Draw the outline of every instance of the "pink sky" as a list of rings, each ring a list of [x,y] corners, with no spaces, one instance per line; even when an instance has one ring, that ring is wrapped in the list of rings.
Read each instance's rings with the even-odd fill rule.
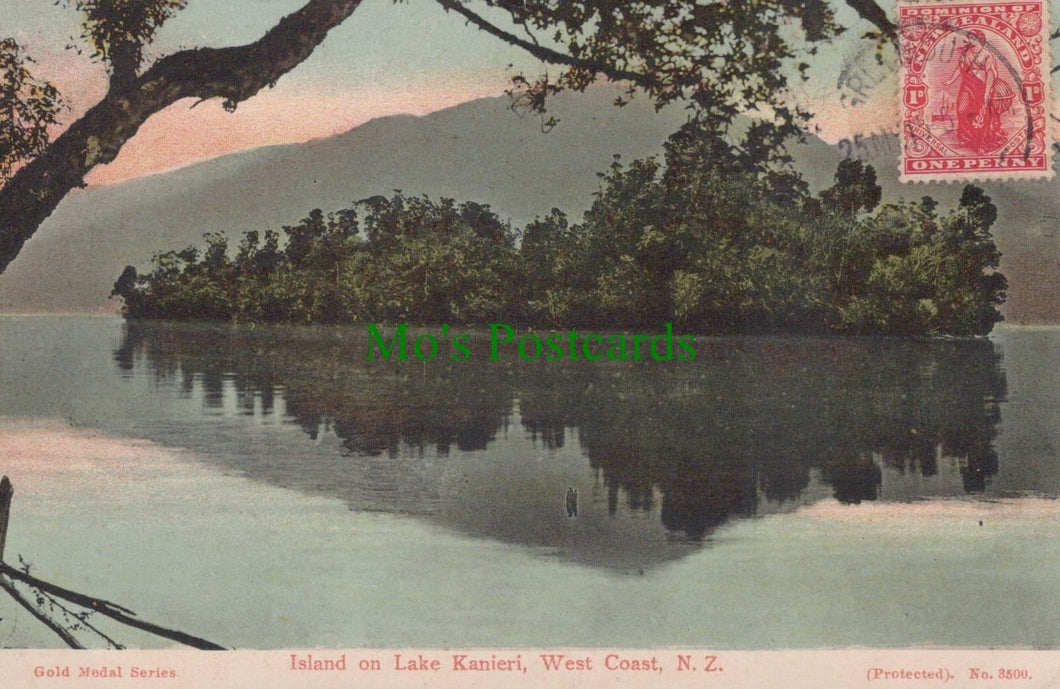
[[[303,94],[299,97],[287,97],[264,93],[241,104],[235,113],[226,113],[218,100],[202,103],[193,108],[194,101],[182,101],[151,118],[111,164],[98,167],[86,178],[89,185],[104,185],[147,174],[155,173],[242,150],[263,146],[300,142],[341,133],[374,118],[401,113],[422,115],[476,98],[500,95],[503,85],[461,83],[428,91],[401,90],[357,95]]]
[[[218,101],[203,102],[191,110],[192,101],[179,103],[150,119],[110,165],[97,167],[87,178],[89,185],[101,185],[174,168],[253,147],[301,142],[340,133],[376,117],[402,113],[422,115],[476,98],[501,95],[514,70],[536,71],[544,67],[521,51],[467,26],[465,20],[430,3],[397,3],[387,0],[367,0],[353,18],[333,31],[312,57],[278,82],[277,86],[239,105],[236,114],[224,113]],[[898,119],[896,70],[891,64],[876,64],[873,46],[859,37],[867,26],[843,5],[836,8],[842,24],[851,29],[818,54],[810,81],[791,83],[793,98],[817,112],[815,133],[832,142],[846,136],[897,132]],[[0,14],[25,31],[14,33],[38,62],[35,71],[56,83],[73,107],[63,118],[69,122],[103,95],[106,78],[103,66],[61,48],[78,26],[78,14],[42,1],[0,0]],[[302,0],[233,0],[227,3],[192,3],[165,27],[153,49],[158,55],[190,45],[234,45],[257,37],[284,13],[297,7]],[[861,66],[865,83],[876,86],[865,103],[853,106],[837,81],[841,65]]]
[[[302,142],[341,133],[374,118],[397,114],[423,115],[474,99],[501,95],[506,85],[504,78],[491,80],[455,81],[428,89],[403,89],[355,94],[306,93],[288,94],[265,92],[239,105],[235,113],[226,113],[218,100],[201,103],[183,101],[151,118],[111,164],[97,167],[87,178],[89,185],[104,185],[143,175],[161,172],[226,154],[262,146]],[[897,104],[857,107],[821,107],[815,122],[819,127],[818,135],[832,141],[852,133],[894,132],[897,120]],[[91,87],[82,86],[76,90],[86,95],[92,91]]]
[[[457,73],[448,78],[393,85],[388,84],[386,89],[366,88],[356,92],[329,91],[283,81],[240,104],[234,113],[224,112],[219,99],[198,103],[189,99],[177,103],[150,118],[110,164],[96,167],[85,179],[90,186],[105,185],[148,174],[154,174],[239,151],[264,146],[297,143],[345,132],[374,118],[398,114],[424,115],[471,100],[501,95],[508,84],[505,72],[470,75]],[[81,60],[70,60],[70,53],[48,53],[36,56],[37,71],[57,86],[70,108],[59,116],[63,125],[73,121],[104,96],[106,81],[102,66]]]
[[[429,71],[421,66],[388,79],[372,73],[354,78],[325,70],[319,64],[302,66],[280,80],[277,85],[240,104],[235,113],[224,112],[218,99],[205,102],[183,101],[152,117],[126,145],[113,163],[95,168],[86,179],[89,185],[105,185],[144,175],[162,172],[222,155],[262,146],[296,143],[341,133],[372,119],[395,114],[423,115],[477,98],[499,96],[509,84],[511,73],[505,61],[493,60],[488,68],[466,64],[438,65],[439,71]],[[105,94],[106,78],[103,66],[61,50],[37,46],[33,53],[37,63],[34,70],[57,85],[71,107],[61,118],[69,123]],[[817,134],[831,141],[854,133],[896,132],[898,113],[892,98],[855,107],[835,103],[835,91],[817,89],[796,94],[800,100],[817,103]],[[325,66],[336,69],[330,59]]]
[[[367,0],[354,17],[336,29],[311,57],[270,89],[239,105],[235,114],[225,113],[217,100],[191,107],[193,101],[181,102],[150,119],[110,165],[97,167],[85,180],[91,185],[108,184],[259,146],[301,142],[340,133],[376,117],[401,113],[422,115],[476,98],[501,95],[514,71],[525,70],[534,73],[544,67],[524,53],[466,25],[462,19],[429,3],[394,3],[389,0]],[[45,3],[32,8],[18,0],[0,0],[0,13],[9,14],[28,32],[20,37],[39,64],[35,70],[55,83],[73,106],[63,119],[70,122],[105,93],[105,67],[61,48],[78,23],[77,14]],[[849,103],[839,105],[834,72],[840,56],[850,54],[856,58],[865,49],[860,41],[836,41],[831,50],[820,53],[821,70],[804,86],[792,84],[798,102],[818,104],[817,134],[832,141],[847,135],[897,131],[897,107],[893,100],[896,80],[886,68],[881,78],[894,80],[869,103],[851,108]],[[153,49],[160,54],[191,45],[219,45],[251,40],[274,23],[277,17],[299,5],[301,0],[237,3],[193,3],[166,26]],[[844,21],[856,27],[857,19],[848,15]]]

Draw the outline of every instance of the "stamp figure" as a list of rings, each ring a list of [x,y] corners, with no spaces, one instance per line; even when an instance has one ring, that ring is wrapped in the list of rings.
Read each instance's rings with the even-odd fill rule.
[[[962,180],[1048,177],[1052,175],[1048,126],[1048,84],[1047,13],[1045,3],[1040,1],[987,4],[974,2],[956,2],[900,5],[898,10],[902,58],[902,141],[901,180]]]
[[[960,81],[956,101],[956,134],[958,147],[979,154],[987,154],[995,150],[1005,143],[1006,135],[1001,123],[1001,116],[1007,113],[1012,106],[1015,94],[1012,88],[998,69],[997,60],[991,52],[984,31],[972,28],[965,38],[965,45],[961,48],[957,67],[947,85]]]

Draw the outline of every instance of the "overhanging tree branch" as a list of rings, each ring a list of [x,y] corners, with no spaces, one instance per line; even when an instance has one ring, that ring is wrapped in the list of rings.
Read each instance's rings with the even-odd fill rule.
[[[650,91],[656,83],[647,75],[629,70],[621,69],[609,64],[577,57],[543,46],[535,42],[524,39],[500,28],[469,9],[460,0],[438,0],[439,4],[447,10],[455,12],[466,18],[469,22],[481,30],[514,46],[519,47],[538,59],[546,63],[565,66],[601,74],[615,81],[630,81]]]
[[[283,18],[258,41],[243,46],[219,49],[206,48],[182,51],[162,58],[131,84],[114,84],[103,100],[74,123],[39,156],[13,175],[0,190],[0,273],[17,256],[23,246],[69,191],[83,185],[84,176],[97,165],[111,162],[126,143],[150,116],[184,98],[223,98],[228,110],[273,83],[308,57],[332,29],[354,13],[363,0],[311,0],[299,10]]]
[[[879,30],[884,38],[896,43],[898,38],[897,27],[889,18],[884,10],[873,0],[846,0],[848,6],[856,10],[861,17],[876,26]]]
[[[505,29],[469,8],[464,0],[437,0],[442,7],[463,17],[470,25],[549,64],[562,67],[558,80],[543,76],[533,82],[517,76],[515,87],[525,89],[531,108],[542,112],[546,96],[563,89],[582,91],[599,78],[623,83],[646,92],[658,108],[678,100],[693,100],[699,116],[724,130],[740,112],[755,108],[774,112],[777,132],[792,133],[804,113],[785,102],[785,64],[796,57],[781,28],[785,19],[800,19],[808,41],[823,40],[837,31],[826,0],[756,0],[753,8],[742,2],[698,2],[694,0],[639,0],[612,4],[595,0],[485,0],[485,4],[506,13],[530,35],[519,35],[520,28]],[[163,13],[130,29],[109,14],[86,30],[111,67],[111,87],[106,96],[70,127],[0,187],[0,273],[14,259],[28,239],[71,189],[79,186],[96,165],[109,163],[150,116],[186,97],[201,101],[220,97],[228,110],[257,93],[305,60],[330,31],[357,10],[362,0],[305,0],[301,9],[284,18],[255,43],[237,47],[184,50],[160,59],[142,73],[110,39],[116,25],[118,38],[134,36],[129,53],[134,59],[170,10],[184,6],[184,0],[135,0]],[[895,32],[872,0],[846,0],[888,33]],[[100,0],[73,0],[77,6],[116,12],[114,4]],[[533,29],[545,30],[556,27],[555,45],[537,41]]]

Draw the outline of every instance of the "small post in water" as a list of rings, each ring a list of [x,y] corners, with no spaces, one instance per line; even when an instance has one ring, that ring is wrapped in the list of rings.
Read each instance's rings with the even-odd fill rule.
[[[9,519],[11,502],[14,490],[8,476],[4,476],[0,481],[0,563],[2,563]]]

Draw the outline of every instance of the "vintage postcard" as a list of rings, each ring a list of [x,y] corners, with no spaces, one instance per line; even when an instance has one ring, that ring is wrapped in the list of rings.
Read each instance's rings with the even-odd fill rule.
[[[1051,161],[1060,115],[1053,94],[1056,2],[581,0],[0,0],[0,687],[748,687],[1057,687],[1060,676],[1060,192]]]

